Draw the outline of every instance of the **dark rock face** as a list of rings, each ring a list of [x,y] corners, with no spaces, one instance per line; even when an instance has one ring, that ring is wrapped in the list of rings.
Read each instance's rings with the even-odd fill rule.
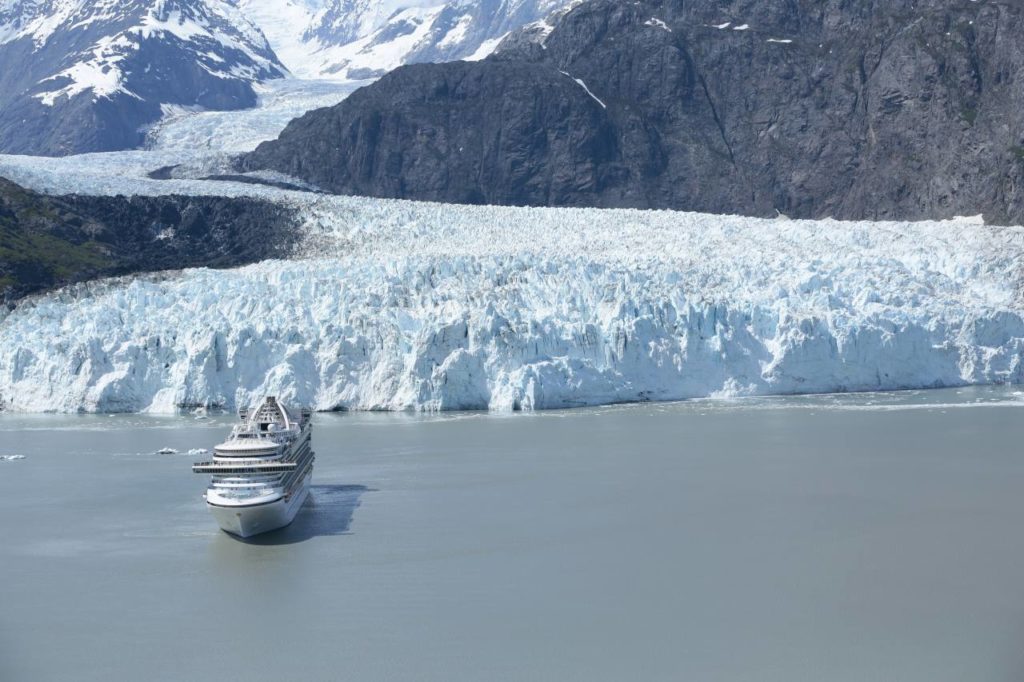
[[[9,302],[29,294],[65,284],[108,276],[190,267],[233,267],[289,254],[298,220],[292,211],[281,206],[249,199],[169,196],[155,197],[110,197],[76,196],[52,197],[34,193],[0,177],[0,297]]]
[[[549,36],[512,35],[495,55],[484,62],[405,66],[332,108],[310,112],[240,162],[246,169],[269,168],[288,173],[335,192],[427,200],[502,204],[666,208],[767,216],[918,219],[982,213],[992,222],[1024,222],[1024,10],[1012,3],[935,0],[727,0],[713,4],[696,0],[590,0],[565,15]]]

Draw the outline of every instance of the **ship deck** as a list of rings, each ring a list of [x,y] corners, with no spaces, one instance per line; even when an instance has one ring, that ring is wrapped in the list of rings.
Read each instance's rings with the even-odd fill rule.
[[[299,465],[299,461],[284,462],[280,461],[262,462],[257,461],[243,462],[223,462],[212,461],[196,463],[192,466],[193,473],[206,474],[261,474],[284,473],[296,470]]]

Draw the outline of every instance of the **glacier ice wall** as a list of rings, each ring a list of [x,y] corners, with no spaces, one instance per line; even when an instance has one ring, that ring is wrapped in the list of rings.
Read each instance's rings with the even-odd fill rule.
[[[37,298],[0,318],[0,397],[6,409],[21,411],[167,411],[200,404],[234,408],[268,392],[317,409],[405,410],[530,409],[697,397],[896,389],[1022,381],[1024,349],[1024,229],[990,227],[968,220],[937,223],[849,223],[830,221],[774,221],[661,212],[462,207],[270,192],[302,206],[307,220],[302,257],[227,271],[198,270],[97,282]]]

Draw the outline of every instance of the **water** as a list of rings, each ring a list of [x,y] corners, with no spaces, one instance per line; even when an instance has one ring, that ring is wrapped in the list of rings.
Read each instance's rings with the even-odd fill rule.
[[[312,501],[288,530],[247,545],[216,531],[200,500],[205,479],[189,472],[190,456],[151,454],[161,448],[210,447],[225,431],[229,418],[0,416],[4,434],[0,455],[23,454],[26,460],[0,461],[0,680],[546,680],[1019,680],[1024,678],[1024,400],[1010,389],[655,405],[516,416],[317,415],[314,437],[318,458]]]

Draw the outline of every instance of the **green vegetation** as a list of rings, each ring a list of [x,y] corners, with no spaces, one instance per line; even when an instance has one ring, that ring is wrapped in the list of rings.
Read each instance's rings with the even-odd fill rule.
[[[30,266],[36,273],[35,278],[49,276],[56,282],[70,279],[81,273],[99,270],[110,267],[114,262],[103,253],[101,246],[93,241],[78,244],[44,233],[19,231],[0,222],[0,288],[30,283],[19,281],[16,273],[20,266]]]

